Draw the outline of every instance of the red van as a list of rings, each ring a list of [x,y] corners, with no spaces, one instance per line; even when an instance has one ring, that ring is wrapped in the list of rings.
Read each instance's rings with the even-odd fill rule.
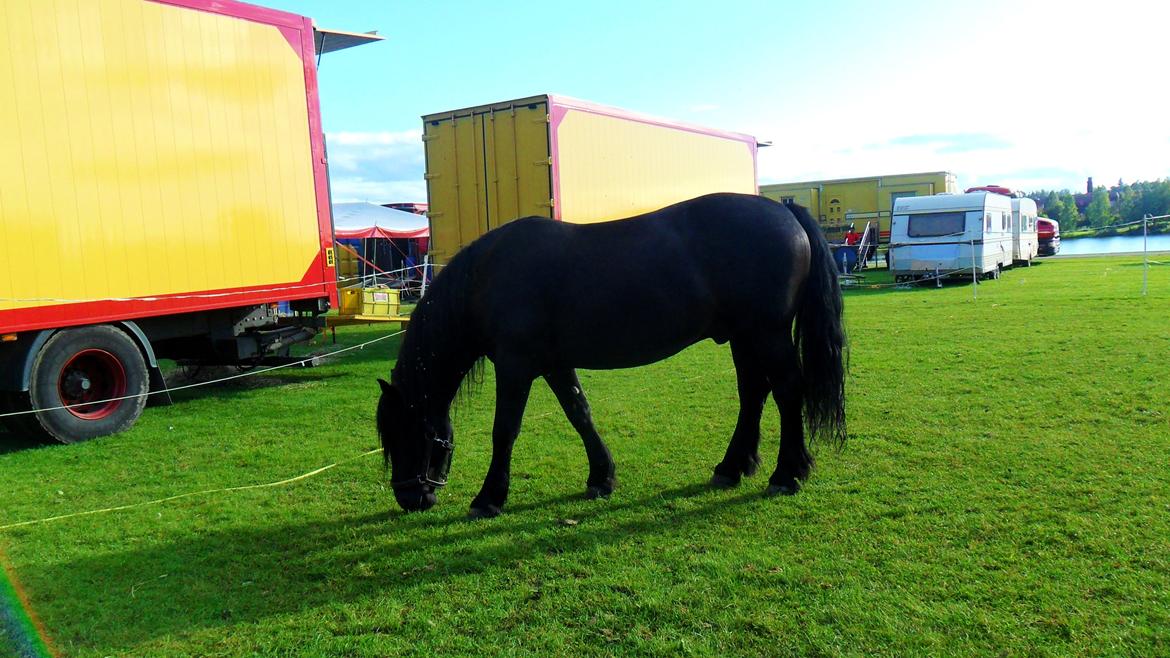
[[[1045,256],[1055,255],[1059,252],[1060,244],[1060,237],[1059,222],[1048,218],[1038,217],[1037,221],[1038,255]]]

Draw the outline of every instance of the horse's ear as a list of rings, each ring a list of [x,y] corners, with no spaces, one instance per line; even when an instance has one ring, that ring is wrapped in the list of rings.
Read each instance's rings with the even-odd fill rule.
[[[404,397],[400,388],[380,378],[378,380],[382,393],[382,398],[381,403],[387,406],[390,411],[396,414],[401,412],[405,405]]]

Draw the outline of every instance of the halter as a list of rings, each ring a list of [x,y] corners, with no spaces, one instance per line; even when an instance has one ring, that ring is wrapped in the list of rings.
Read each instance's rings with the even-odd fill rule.
[[[451,464],[454,446],[453,441],[435,435],[429,439],[422,472],[415,476],[400,480],[393,480],[390,484],[393,489],[411,485],[430,486],[435,489],[441,488],[447,484],[447,479]]]

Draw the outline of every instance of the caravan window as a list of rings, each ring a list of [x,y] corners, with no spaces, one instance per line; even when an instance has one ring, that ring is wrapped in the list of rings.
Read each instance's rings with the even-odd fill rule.
[[[913,237],[931,237],[951,235],[964,232],[965,226],[965,212],[943,212],[941,213],[927,213],[910,215],[908,223],[908,236]]]

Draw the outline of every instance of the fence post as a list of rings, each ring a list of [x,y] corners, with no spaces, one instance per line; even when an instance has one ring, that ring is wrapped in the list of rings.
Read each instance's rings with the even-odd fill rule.
[[[1147,213],[1143,218],[1143,253],[1144,261],[1143,280],[1142,295],[1146,296],[1147,292],[1148,280],[1148,223],[1150,215]]]
[[[977,272],[975,257],[975,240],[971,239],[971,246],[972,273],[973,279],[973,297],[976,302],[977,300],[977,289],[978,285]]]

